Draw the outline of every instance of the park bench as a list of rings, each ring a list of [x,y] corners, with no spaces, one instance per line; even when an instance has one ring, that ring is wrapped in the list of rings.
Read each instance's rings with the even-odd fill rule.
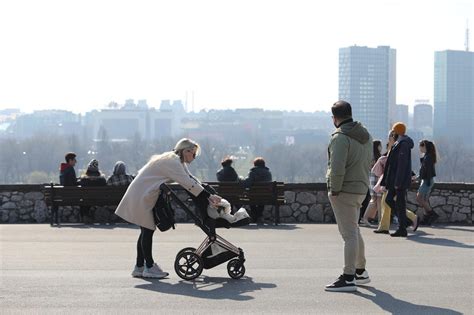
[[[51,184],[43,186],[43,190],[46,204],[51,208],[51,224],[53,224],[53,219],[60,206],[111,206],[118,205],[126,191],[127,186],[89,186],[85,187],[79,186],[63,186]],[[255,183],[251,188],[244,188],[239,182],[223,182],[219,183],[215,182],[207,183],[216,190],[219,195],[227,200],[232,204],[239,205],[271,205],[275,207],[275,224],[279,224],[279,206],[285,203],[284,194],[284,182]]]
[[[118,205],[126,191],[127,186],[89,186],[85,187],[79,186],[63,186],[51,184],[43,187],[43,192],[46,204],[51,208],[51,223],[52,225],[55,212],[58,211],[59,206],[111,206]]]
[[[208,184],[216,190],[218,195],[227,200],[232,204],[239,205],[271,205],[275,207],[275,211],[274,220],[275,224],[279,224],[280,219],[279,212],[279,206],[285,204],[284,189],[284,183],[273,181],[274,182],[254,183],[250,188],[246,188],[238,182],[209,182]]]

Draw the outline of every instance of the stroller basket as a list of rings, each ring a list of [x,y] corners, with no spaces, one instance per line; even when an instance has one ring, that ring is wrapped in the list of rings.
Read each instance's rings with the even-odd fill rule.
[[[179,277],[186,280],[192,280],[200,276],[203,269],[209,269],[228,261],[227,270],[230,277],[234,279],[240,279],[245,273],[245,268],[244,264],[245,260],[244,253],[242,249],[235,246],[220,236],[215,233],[215,229],[208,226],[203,223],[214,219],[208,218],[203,218],[203,220],[194,213],[185,203],[181,201],[168,185],[162,184],[159,188],[165,193],[189,215],[194,221],[196,225],[200,227],[207,236],[198,248],[186,247],[177,253],[174,266],[175,270]],[[214,227],[217,222],[213,222]]]

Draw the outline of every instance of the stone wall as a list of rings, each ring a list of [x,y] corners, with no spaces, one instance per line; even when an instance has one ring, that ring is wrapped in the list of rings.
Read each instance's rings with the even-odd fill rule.
[[[280,207],[280,217],[282,223],[328,223],[335,222],[333,213],[327,196],[326,185],[322,183],[310,183],[308,184],[285,184],[285,191],[286,204]],[[50,213],[44,201],[44,197],[40,185],[0,185],[0,223],[42,223],[49,222]],[[474,201],[474,184],[444,183],[436,183],[430,198],[431,205],[440,216],[438,223],[472,224]],[[113,213],[115,207],[92,207],[91,211],[94,217],[94,221],[100,223],[121,221]],[[79,221],[79,207],[60,207],[61,222],[75,223]],[[414,211],[422,211],[416,204],[416,186],[407,195],[408,208]],[[190,222],[188,215],[181,209],[176,209],[176,222]],[[273,206],[265,206],[264,217],[266,221],[272,221],[274,210]],[[187,200],[187,195],[182,189],[176,188],[178,195],[182,200]]]

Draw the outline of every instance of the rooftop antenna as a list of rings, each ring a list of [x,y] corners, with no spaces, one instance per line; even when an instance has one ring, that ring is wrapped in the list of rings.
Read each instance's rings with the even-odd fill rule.
[[[469,49],[469,27],[468,22],[469,22],[467,19],[466,24],[465,41],[465,49],[468,53]]]

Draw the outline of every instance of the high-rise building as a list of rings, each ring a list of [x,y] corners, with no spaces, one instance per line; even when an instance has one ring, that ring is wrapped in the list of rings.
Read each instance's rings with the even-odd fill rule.
[[[395,107],[395,114],[393,118],[393,121],[396,122],[402,122],[406,124],[408,127],[409,121],[409,109],[408,105],[398,104]]]
[[[347,101],[352,104],[353,115],[354,119],[363,123],[368,129],[374,138],[385,139],[391,124],[394,123],[396,98],[396,50],[392,49],[388,46],[380,46],[373,48],[355,46],[339,49],[339,99]]]
[[[441,140],[458,141],[464,145],[474,147],[474,52],[446,50],[435,52],[434,75],[434,136],[436,140]]]
[[[432,137],[433,131],[433,107],[427,103],[419,103],[414,106],[413,121],[413,129],[422,131],[425,137]]]

